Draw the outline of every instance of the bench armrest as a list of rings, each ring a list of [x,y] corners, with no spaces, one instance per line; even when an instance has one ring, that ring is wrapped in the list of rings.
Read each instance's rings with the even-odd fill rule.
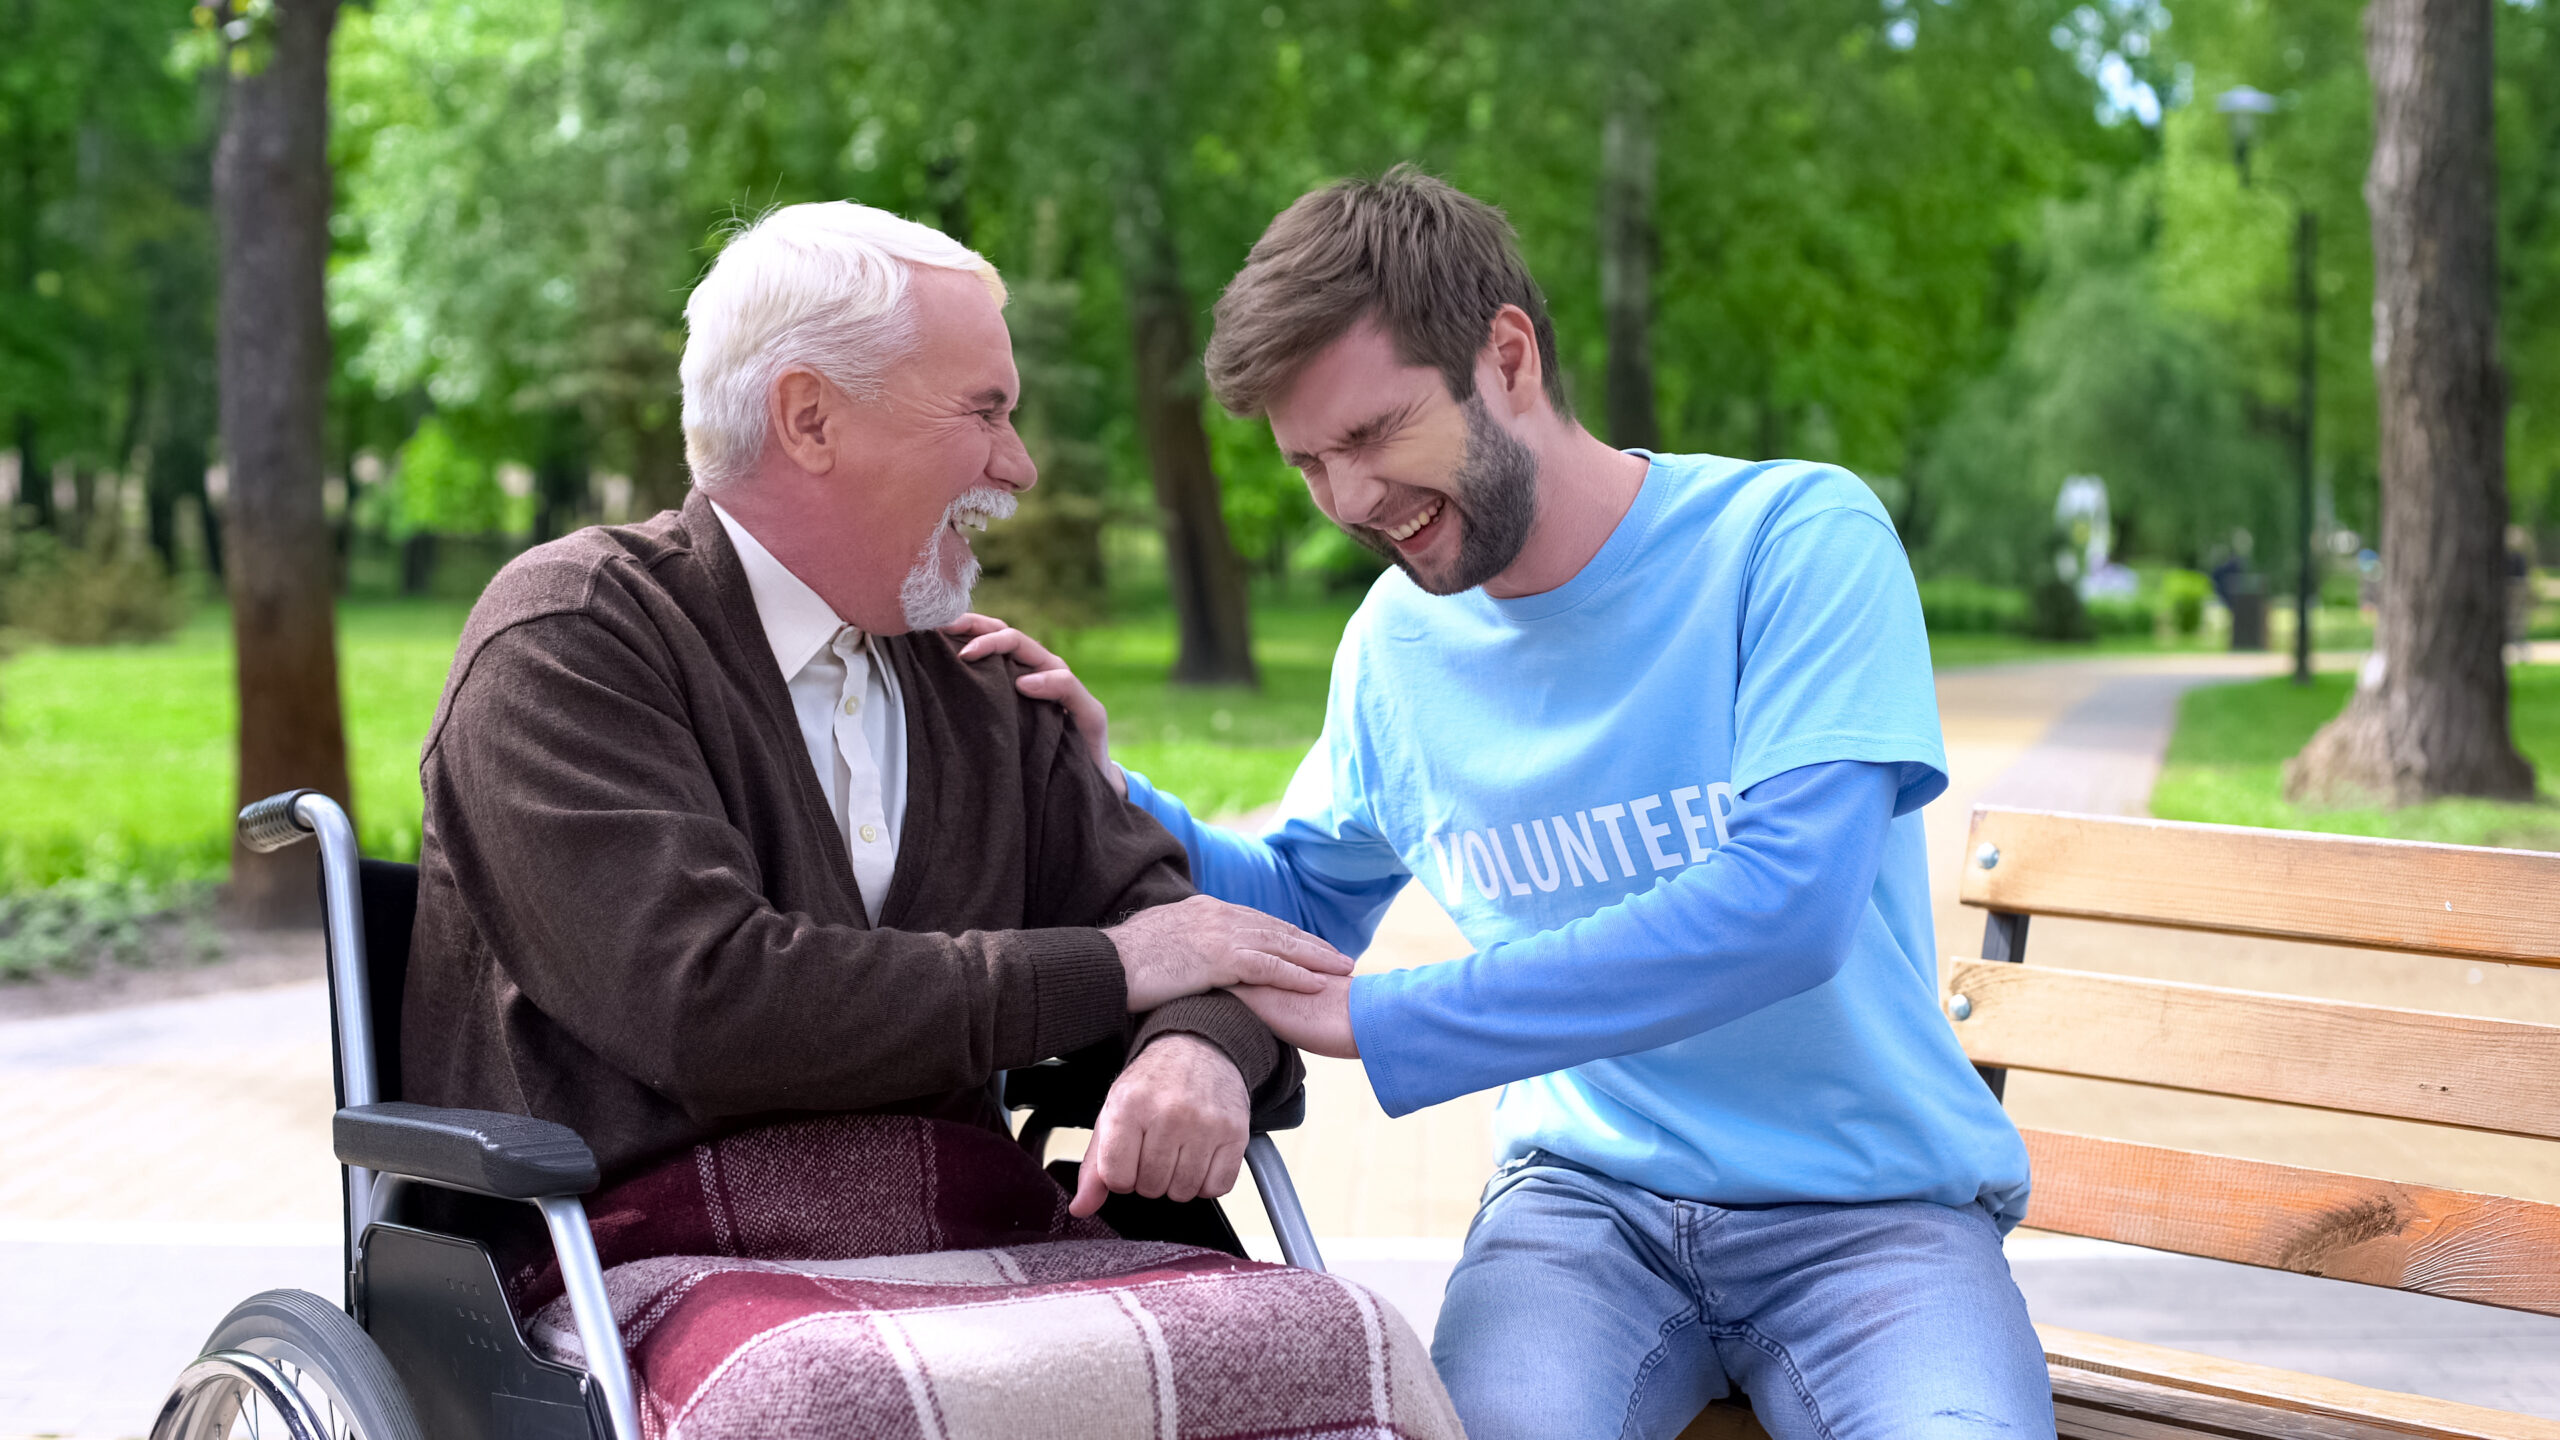
[[[585,1194],[599,1185],[599,1168],[590,1148],[572,1129],[553,1122],[507,1113],[432,1107],[404,1101],[339,1109],[332,1126],[336,1157],[345,1164],[505,1199],[530,1200]]]

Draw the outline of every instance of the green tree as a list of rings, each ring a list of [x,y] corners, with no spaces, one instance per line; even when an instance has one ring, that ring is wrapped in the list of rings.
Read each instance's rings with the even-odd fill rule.
[[[2064,476],[2096,473],[2108,482],[2118,553],[2146,553],[2197,569],[2236,528],[2272,534],[2283,521],[2281,458],[2271,438],[2252,422],[2244,380],[2206,319],[2178,310],[2164,298],[2157,251],[2143,244],[2156,212],[2156,177],[2145,175],[2105,195],[2049,205],[2043,234],[2027,260],[2033,290],[2009,348],[1996,368],[1974,383],[1930,443],[1918,471],[1930,506],[1923,559],[1931,568],[2026,584],[2049,578],[2053,506]]]
[[[200,495],[203,446],[213,430],[209,404],[199,399],[209,381],[211,237],[204,177],[211,118],[199,83],[167,65],[174,16],[167,7],[136,0],[18,0],[7,11],[12,42],[0,63],[0,443],[19,455],[19,507],[37,526],[79,528],[138,450],[196,456],[192,489]],[[57,518],[52,478],[58,464],[71,466],[74,513]]]

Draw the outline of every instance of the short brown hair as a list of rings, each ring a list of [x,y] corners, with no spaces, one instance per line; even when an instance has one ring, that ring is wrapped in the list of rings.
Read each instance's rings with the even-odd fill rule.
[[[1463,402],[1475,395],[1475,366],[1500,307],[1517,304],[1532,321],[1548,396],[1559,415],[1571,414],[1544,297],[1519,256],[1516,235],[1501,211],[1410,165],[1398,165],[1374,180],[1347,179],[1306,194],[1275,218],[1217,302],[1204,362],[1208,383],[1218,402],[1237,415],[1260,414],[1311,358],[1366,318],[1374,317],[1404,361],[1439,369],[1453,397]]]

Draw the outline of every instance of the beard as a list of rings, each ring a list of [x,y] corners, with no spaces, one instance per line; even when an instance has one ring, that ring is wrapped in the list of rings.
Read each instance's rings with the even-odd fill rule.
[[[1381,531],[1365,526],[1345,526],[1354,539],[1391,561],[1429,594],[1450,595],[1478,587],[1510,567],[1524,546],[1535,520],[1538,473],[1537,456],[1525,444],[1493,422],[1480,394],[1461,403],[1467,429],[1466,449],[1445,502],[1460,521],[1459,552],[1453,567],[1445,576],[1427,576],[1414,566]]]
[[[987,522],[1011,517],[1017,507],[1013,493],[997,487],[984,486],[968,491],[951,503],[941,522],[927,538],[914,565],[901,583],[900,598],[903,617],[911,631],[935,631],[955,622],[967,612],[972,590],[983,569],[977,558],[964,550],[965,559],[954,574],[945,576],[940,554],[945,532],[966,524],[982,530]]]

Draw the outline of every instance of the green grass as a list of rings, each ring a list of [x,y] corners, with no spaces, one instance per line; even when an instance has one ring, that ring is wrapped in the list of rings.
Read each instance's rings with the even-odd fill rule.
[[[2183,640],[2167,644],[2141,636],[2109,636],[2083,642],[2040,640],[2014,634],[1971,632],[1930,632],[1929,639],[1933,668],[1947,669],[2006,663],[2079,659],[2102,655],[2198,652],[2223,648],[2219,642],[2205,639]]]
[[[208,606],[165,643],[94,648],[30,647],[0,668],[0,896],[84,878],[168,885],[219,879],[227,864],[234,783],[231,647],[226,611]],[[1113,712],[1117,753],[1209,815],[1245,809],[1275,800],[1321,725],[1328,662],[1352,601],[1268,607],[1255,616],[1264,689],[1177,689],[1163,680],[1174,650],[1170,621],[1159,614],[1056,638]],[[454,602],[359,601],[340,607],[339,644],[359,833],[367,854],[406,859],[416,854],[421,806],[416,767],[468,606]]]
[[[2282,796],[2282,766],[2350,697],[2351,675],[2323,674],[2312,687],[2298,687],[2283,679],[2199,688],[2185,695],[2165,765],[2151,798],[2151,811],[2160,818],[2535,849],[2560,849],[2560,666],[2542,665],[2511,669],[2511,719],[2515,741],[2537,770],[2543,801],[2528,805],[2456,798],[2393,810],[2374,808],[2311,810],[2289,804]]]
[[[0,671],[0,894],[87,875],[175,882],[218,878],[227,864],[234,781],[232,672],[227,612],[209,606],[168,642],[93,648],[32,647]],[[373,602],[341,608],[340,655],[360,835],[368,852],[406,858],[415,855],[420,804],[416,773],[418,750],[451,659],[466,607],[452,603]]]
[[[0,896],[72,880],[190,884],[219,879],[227,862],[233,795],[231,660],[227,613],[207,606],[168,642],[87,649],[34,646],[0,666]],[[1177,688],[1166,682],[1175,636],[1160,602],[1132,596],[1127,619],[1051,639],[1113,712],[1115,753],[1207,816],[1241,812],[1275,801],[1321,727],[1330,658],[1356,598],[1269,601],[1254,614],[1261,690]],[[459,601],[353,601],[340,607],[340,652],[361,841],[369,854],[414,857],[419,826],[418,752],[468,607]],[[1940,667],[2062,658],[2157,648],[2132,636],[2073,646],[1998,635],[1933,635],[1933,659]],[[2274,766],[2300,744],[2298,737],[2262,762],[2193,761],[2172,772],[2177,784],[2235,796],[2274,791]],[[2560,740],[2545,733],[2545,773],[2560,774]],[[2258,720],[2242,720],[2244,738],[2263,739]],[[2175,804],[2182,793],[2165,777],[2163,796]],[[2297,727],[2305,737],[2322,715],[2309,715]]]

